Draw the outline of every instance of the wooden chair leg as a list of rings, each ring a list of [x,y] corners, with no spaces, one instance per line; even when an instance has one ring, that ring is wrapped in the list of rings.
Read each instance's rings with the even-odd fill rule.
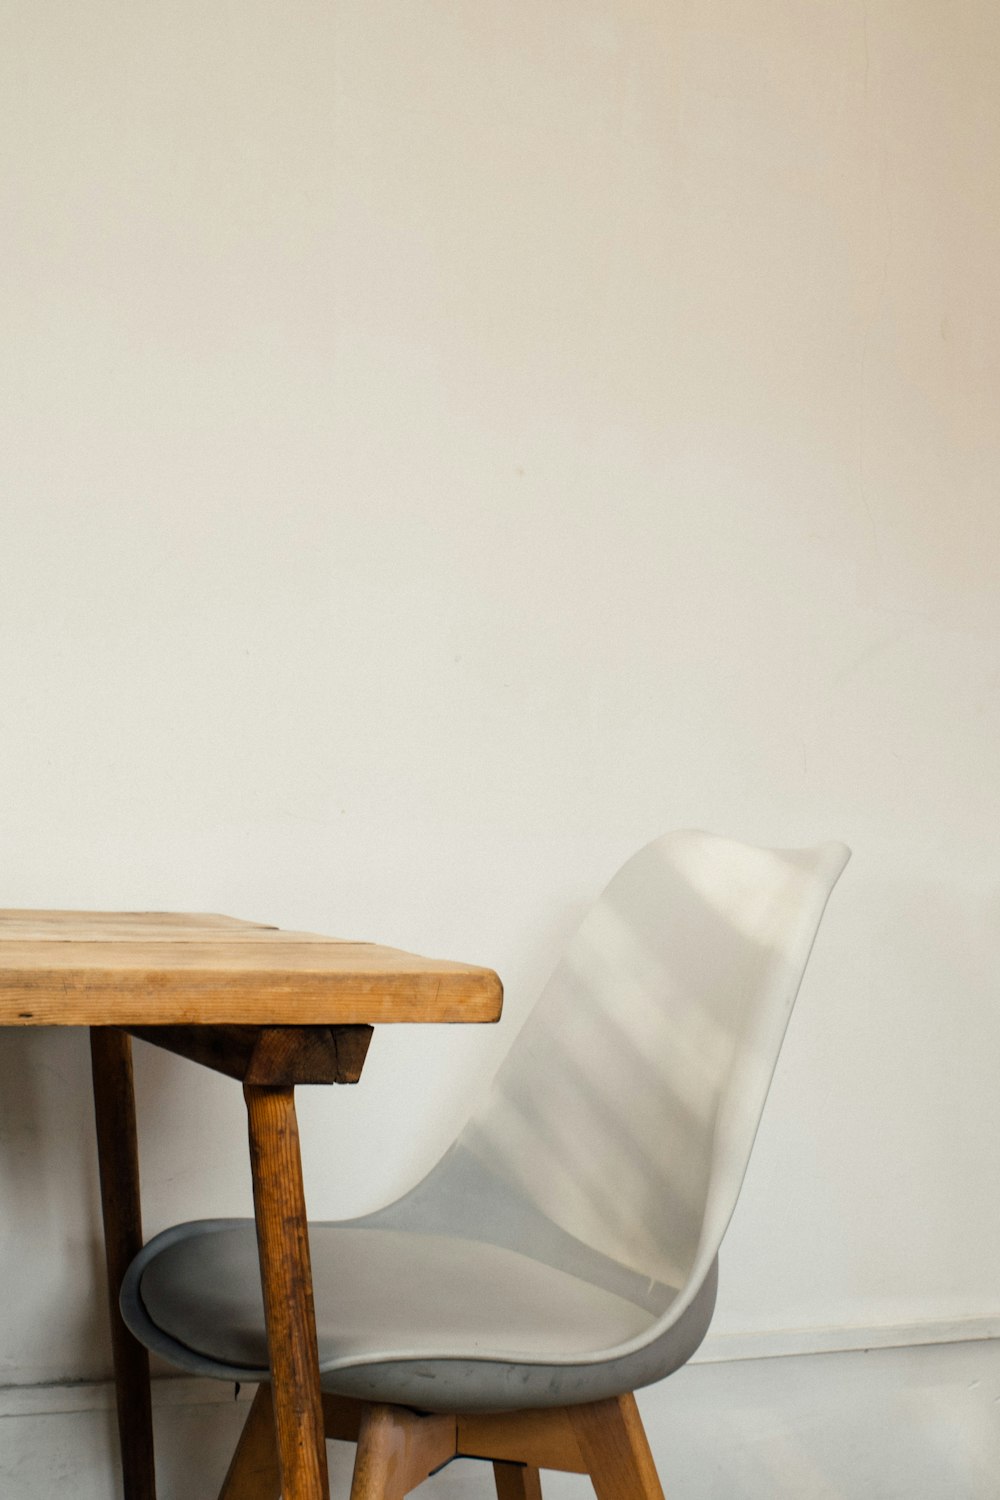
[[[380,1404],[375,1404],[367,1408],[361,1420],[350,1500],[399,1500],[456,1454],[456,1420],[449,1416],[422,1416],[403,1408]]]
[[[293,1088],[244,1085],[248,1113],[255,1210],[283,1500],[330,1500],[320,1383],[307,1224]]]
[[[500,1461],[494,1461],[493,1466],[497,1500],[541,1500],[540,1470],[530,1465]]]
[[[258,1388],[231,1463],[219,1494],[219,1500],[280,1500],[281,1482],[271,1388],[263,1382]]]
[[[571,1421],[598,1500],[663,1500],[663,1493],[633,1394],[569,1409]]]
[[[359,1433],[351,1489],[351,1500],[402,1500],[405,1493],[404,1477],[402,1472],[403,1450],[403,1437],[392,1408],[382,1405],[374,1405],[363,1416]]]

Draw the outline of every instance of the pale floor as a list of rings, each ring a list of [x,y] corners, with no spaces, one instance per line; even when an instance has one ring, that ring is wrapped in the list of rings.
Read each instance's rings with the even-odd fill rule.
[[[668,1500],[856,1500],[997,1500],[1000,1495],[1000,1341],[690,1366],[639,1399]],[[57,1494],[72,1500],[116,1500],[117,1490],[111,1467],[111,1420],[107,1412],[87,1411],[61,1415],[0,1417],[0,1492],[5,1500],[49,1500]],[[205,1406],[163,1406],[156,1411],[161,1500],[210,1500],[215,1494],[247,1407],[242,1403]],[[425,1500],[488,1500],[492,1493],[488,1466],[462,1461],[432,1479],[421,1492]],[[547,1500],[587,1500],[588,1483],[576,1476],[547,1475],[543,1481]],[[330,1444],[332,1494],[347,1498],[353,1449]]]

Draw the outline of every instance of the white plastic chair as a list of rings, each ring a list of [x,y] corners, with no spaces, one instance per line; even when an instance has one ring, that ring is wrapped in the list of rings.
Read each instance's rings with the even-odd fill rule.
[[[839,842],[807,850],[764,850],[696,831],[658,838],[627,862],[587,914],[477,1112],[433,1170],[403,1198],[362,1219],[309,1226],[327,1435],[359,1440],[353,1500],[394,1500],[455,1455],[492,1458],[501,1500],[534,1500],[543,1466],[590,1472],[600,1500],[657,1500],[661,1493],[632,1394],[683,1365],[707,1332],[714,1304],[718,1248],[734,1209],[787,1022],[828,896],[850,855]],[[139,1339],[183,1369],[224,1379],[263,1382],[222,1495],[274,1500],[281,1487],[273,1451],[265,1330],[253,1220],[215,1220],[180,1225],[154,1238],[134,1261],[122,1289],[122,1314]]]

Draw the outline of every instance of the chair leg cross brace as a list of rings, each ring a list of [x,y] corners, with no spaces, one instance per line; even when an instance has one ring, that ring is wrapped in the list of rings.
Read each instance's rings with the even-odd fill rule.
[[[541,1500],[540,1469],[588,1473],[599,1500],[663,1500],[663,1494],[633,1395],[627,1395],[576,1407],[480,1415],[421,1414],[405,1408],[382,1404],[369,1404],[326,1395],[322,1397],[325,1437],[358,1443],[350,1500],[400,1500],[454,1457],[475,1457],[492,1461],[498,1500]],[[270,1386],[259,1387],[219,1500],[278,1500],[281,1493]]]

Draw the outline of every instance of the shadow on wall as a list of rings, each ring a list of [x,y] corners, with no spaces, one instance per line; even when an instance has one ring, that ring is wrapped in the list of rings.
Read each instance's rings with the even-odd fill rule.
[[[676,1288],[685,1285],[704,1231],[721,1236],[738,1192],[780,1044],[828,890],[846,855],[839,845],[817,852],[760,850],[699,834],[678,834],[656,841],[627,863],[583,922],[499,1075],[489,1100],[463,1133],[462,1143],[497,1175],[508,1180],[569,1233],[601,1252]],[[704,1224],[710,1193],[715,1196],[713,1223]]]

